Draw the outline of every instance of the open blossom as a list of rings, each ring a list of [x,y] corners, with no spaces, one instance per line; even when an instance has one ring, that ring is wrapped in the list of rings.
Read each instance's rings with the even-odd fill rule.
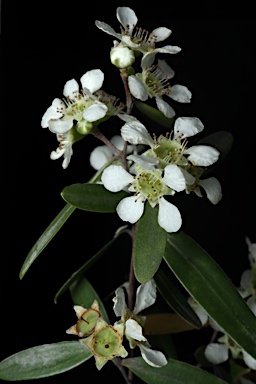
[[[143,58],[141,63],[142,69],[142,73],[138,73],[135,75],[129,75],[128,80],[129,88],[131,93],[134,97],[143,101],[147,101],[148,97],[153,98],[154,96],[158,109],[168,118],[175,116],[175,112],[173,109],[167,102],[163,100],[163,96],[166,96],[178,102],[185,103],[189,103],[191,99],[191,93],[186,86],[178,85],[170,86],[169,80],[174,76],[174,72],[164,60],[159,60],[157,65],[148,66],[148,61]]]
[[[63,92],[65,99],[63,100],[56,98],[53,101],[51,106],[47,109],[42,118],[41,123],[42,128],[47,128],[57,135],[57,139],[59,142],[59,146],[56,151],[52,151],[50,157],[54,160],[60,158],[63,154],[64,158],[62,165],[64,169],[68,166],[73,153],[72,146],[74,143],[82,138],[92,130],[93,123],[104,117],[108,110],[108,106],[97,99],[99,98],[92,94],[101,88],[104,79],[104,75],[102,71],[98,69],[88,71],[80,78],[83,89],[79,93],[79,86],[75,78],[66,82]]]
[[[136,175],[132,175],[128,172],[120,165],[111,165],[104,170],[102,176],[102,182],[104,187],[112,192],[118,192],[128,187],[128,191],[133,192],[133,196],[123,198],[118,204],[116,208],[117,213],[123,221],[127,221],[133,224],[139,220],[143,213],[145,202],[148,201],[152,208],[159,205],[158,220],[158,224],[168,232],[175,232],[180,229],[182,222],[181,216],[177,207],[166,200],[163,195],[172,195],[177,191],[185,190],[185,180],[182,172],[177,165],[171,164],[165,168],[163,176],[163,171],[159,169],[151,170],[145,169],[137,165],[135,167]]]
[[[123,46],[127,46],[134,51],[138,51],[144,54],[148,52],[158,51],[165,53],[176,53],[182,50],[178,47],[169,45],[161,48],[155,49],[155,44],[162,41],[166,39],[171,35],[172,31],[165,27],[160,27],[155,29],[150,33],[143,29],[136,26],[138,19],[135,13],[131,8],[127,7],[118,7],[116,11],[116,15],[118,20],[121,24],[121,33],[117,33],[113,28],[104,22],[96,20],[95,23],[98,28],[111,35],[122,42]]]
[[[160,367],[167,364],[167,360],[162,352],[152,349],[151,346],[143,334],[143,326],[147,317],[139,315],[142,311],[155,303],[156,297],[156,288],[154,282],[151,280],[146,283],[139,286],[136,293],[136,299],[133,311],[129,310],[126,304],[124,290],[122,286],[118,288],[115,292],[116,295],[113,300],[114,302],[114,313],[122,318],[115,324],[124,324],[124,334],[128,340],[131,349],[134,349],[137,345],[140,349],[142,357],[149,365],[156,367]]]

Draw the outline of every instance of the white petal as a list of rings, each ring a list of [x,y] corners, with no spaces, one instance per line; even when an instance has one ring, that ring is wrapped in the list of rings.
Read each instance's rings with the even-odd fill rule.
[[[155,303],[156,299],[156,287],[152,279],[146,283],[141,285],[137,288],[136,295],[136,300],[133,313],[134,312],[136,314],[140,313],[142,311]]]
[[[143,70],[150,67],[154,61],[157,53],[162,53],[175,54],[181,51],[181,48],[176,46],[171,46],[169,45],[161,48],[157,48],[150,52],[146,53],[143,57],[141,61],[141,66]]]
[[[121,200],[117,206],[116,210],[119,216],[123,221],[127,221],[131,223],[132,224],[136,223],[140,218],[142,216],[144,209],[144,203],[141,198],[139,198],[136,196],[131,196],[125,198]]]
[[[204,127],[201,121],[201,120],[196,117],[180,117],[178,118],[177,118],[174,124],[174,137],[180,137],[178,136],[187,137],[193,136],[200,132],[204,129]]]
[[[157,53],[162,53],[175,54],[180,52],[181,50],[181,48],[177,46],[174,46],[169,45],[159,48],[155,49],[154,52]]]
[[[91,152],[89,160],[90,161],[90,165],[96,170],[97,170],[101,169],[104,165],[108,163],[108,162],[112,157],[113,153],[111,149],[104,145],[96,147],[95,147],[93,151]]]
[[[153,35],[157,37],[156,42],[162,41],[166,39],[171,35],[172,31],[169,29],[165,27],[161,27],[154,29],[152,32]]]
[[[247,303],[249,307],[256,317],[256,301],[255,297],[251,296],[247,301]]]
[[[142,344],[139,344],[139,346],[141,353],[143,359],[151,366],[156,367],[160,367],[164,366],[169,362],[167,362],[166,358],[162,352],[153,350],[152,349],[147,347]]]
[[[48,128],[49,125],[48,124],[49,120],[54,119],[58,119],[62,117],[63,115],[63,113],[57,111],[57,108],[65,108],[65,106],[63,102],[59,99],[55,98],[51,106],[47,109],[42,118],[41,123],[42,128]]]
[[[73,120],[65,120],[61,119],[59,120],[50,120],[49,123],[49,128],[51,132],[62,134],[67,132],[72,128],[73,124]]]
[[[200,304],[195,301],[192,297],[189,297],[188,302],[195,312],[196,314],[199,318],[202,324],[203,325],[207,323],[208,319],[208,315],[207,313]]]
[[[50,155],[50,158],[53,160],[55,160],[59,158],[64,154],[65,150],[65,148],[62,148],[60,151],[59,146],[56,151],[52,151]]]
[[[167,201],[166,201],[163,197],[159,199],[159,206],[158,221],[159,225],[169,233],[178,231],[180,229],[182,222],[181,216],[179,211],[177,207]]]
[[[210,146],[206,145],[196,145],[191,147],[184,151],[184,154],[189,154],[188,160],[194,165],[199,166],[207,166],[211,165],[218,160],[220,154],[218,150]]]
[[[116,13],[117,18],[124,28],[128,27],[129,34],[132,35],[133,29],[136,25],[138,20],[136,15],[134,11],[131,8],[127,7],[118,7]]]
[[[173,189],[178,192],[183,191],[186,187],[186,181],[182,171],[181,170],[178,165],[172,164],[170,164],[165,167],[164,171],[164,175],[163,179],[167,186]]]
[[[103,22],[101,22],[98,20],[96,20],[95,23],[96,26],[103,31],[119,39],[121,39],[121,34],[115,32],[113,28],[107,24]]]
[[[247,351],[242,350],[242,353],[244,361],[248,367],[252,369],[252,370],[256,370],[256,359],[255,359],[246,352]]]
[[[93,93],[101,88],[102,85],[104,80],[104,73],[99,69],[95,69],[93,70],[87,71],[81,78],[80,80],[83,88],[85,87],[85,88],[89,89],[91,93]]]
[[[169,95],[172,99],[178,102],[185,103],[189,103],[191,100],[192,94],[188,89],[186,86],[179,85],[175,85],[171,87],[171,91]]]
[[[148,156],[142,155],[129,155],[128,157],[127,155],[127,160],[130,160],[141,166],[142,168],[150,170],[155,170],[159,163],[160,162],[156,159]]]
[[[128,77],[128,83],[131,94],[137,99],[144,101],[148,99],[148,93],[147,89],[141,79],[136,76],[132,75]]]
[[[190,174],[187,170],[180,168],[180,169],[182,172],[186,182],[186,184],[191,185],[193,185],[195,181],[195,177]]]
[[[212,204],[216,204],[221,200],[222,196],[221,186],[219,182],[215,177],[212,177],[207,179],[201,180],[199,181],[199,185],[205,190],[207,197],[210,201]]]
[[[228,347],[225,344],[211,343],[207,345],[204,352],[206,359],[210,362],[214,364],[219,364],[224,362],[228,360],[229,355],[228,351]]]
[[[117,149],[122,150],[123,150],[124,145],[124,141],[122,137],[119,135],[115,135],[111,138],[110,142],[111,140],[111,142]]]
[[[66,169],[68,166],[70,162],[72,154],[73,154],[72,145],[69,145],[65,147],[64,157],[64,161],[63,159],[62,165],[63,169]]]
[[[79,86],[76,80],[74,79],[70,79],[72,80],[67,81],[64,87],[63,93],[65,97],[67,97],[71,99],[73,101],[79,92]]]
[[[97,121],[106,115],[108,109],[106,105],[102,103],[95,103],[97,104],[93,104],[86,109],[85,110],[83,113],[83,118],[88,121],[91,122]]]
[[[140,341],[146,341],[147,339],[143,336],[142,332],[142,328],[136,321],[132,319],[128,319],[125,324],[125,334],[135,340]]]
[[[244,273],[242,273],[240,281],[240,285],[243,290],[246,290],[251,286],[252,282],[252,271],[249,269],[246,270],[242,272]]]
[[[124,315],[125,310],[127,307],[125,300],[125,297],[123,288],[119,287],[115,292],[115,296],[116,295],[113,299],[114,304],[113,309],[116,316],[120,316],[123,317]]]
[[[122,166],[116,165],[110,165],[110,166],[106,168],[103,172],[102,177],[102,181],[105,188],[112,192],[116,192],[120,191],[126,186],[133,181],[133,176],[128,173]]]
[[[164,74],[167,79],[170,79],[174,77],[175,73],[171,67],[167,64],[165,60],[160,60],[159,58],[158,62],[158,66],[160,67]]]
[[[135,145],[140,144],[144,144],[151,145],[153,144],[153,140],[144,125],[137,120],[132,120],[132,121],[125,124],[124,125],[121,129],[121,135],[125,141],[127,141],[130,143]]]
[[[157,97],[155,98],[158,109],[168,118],[170,118],[174,117],[176,113],[175,112],[171,106],[169,104],[159,97]]]

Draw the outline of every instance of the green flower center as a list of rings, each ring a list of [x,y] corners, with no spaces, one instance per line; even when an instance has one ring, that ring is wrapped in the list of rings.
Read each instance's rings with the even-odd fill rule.
[[[107,359],[111,359],[119,353],[120,349],[122,346],[122,338],[120,334],[111,326],[107,326],[95,332],[93,336],[92,343],[91,347],[94,353],[99,357],[101,357]]]
[[[137,175],[134,180],[133,184],[133,188],[135,192],[145,197],[153,207],[156,205],[160,197],[161,197],[165,194],[168,194],[169,189],[164,182],[162,178],[162,172],[159,170],[149,171],[151,170],[145,170],[137,166]]]
[[[97,311],[93,309],[89,309],[85,311],[81,317],[77,322],[76,326],[77,330],[77,332],[84,334],[82,335],[84,336],[88,335],[92,333],[98,320],[100,316],[100,313]]]
[[[161,166],[165,167],[166,165],[171,164],[169,163],[176,164],[181,166],[185,166],[189,163],[188,162],[186,158],[183,154],[186,148],[185,146],[186,142],[182,142],[178,139],[176,139],[172,140],[167,137],[161,135],[158,139],[157,139],[155,148],[151,150],[160,161]]]
[[[83,113],[87,105],[85,99],[80,99],[75,102],[70,103],[66,109],[65,114],[65,120],[74,119],[78,121],[81,121],[83,117]]]

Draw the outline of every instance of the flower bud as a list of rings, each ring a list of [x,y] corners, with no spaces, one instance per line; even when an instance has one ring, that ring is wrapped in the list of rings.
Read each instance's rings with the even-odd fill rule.
[[[133,51],[129,48],[120,44],[116,46],[114,46],[111,50],[110,55],[111,63],[115,65],[117,68],[121,69],[126,68],[132,65],[135,60],[135,56]]]

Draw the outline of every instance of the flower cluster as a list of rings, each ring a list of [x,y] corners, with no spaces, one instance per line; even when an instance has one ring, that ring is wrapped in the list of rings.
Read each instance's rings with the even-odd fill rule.
[[[163,197],[167,195],[172,196],[177,192],[185,191],[188,195],[192,191],[201,197],[201,187],[205,191],[208,198],[213,204],[217,204],[222,196],[220,182],[214,177],[200,179],[205,167],[209,166],[218,160],[219,151],[208,145],[187,146],[187,138],[201,132],[204,127],[201,121],[195,117],[182,117],[175,120],[173,134],[152,138],[144,125],[136,119],[131,119],[122,126],[121,135],[124,140],[133,145],[145,145],[151,147],[141,154],[129,154],[126,159],[134,162],[134,166],[128,171],[124,169],[122,165],[112,164],[103,171],[102,182],[105,188],[112,192],[117,192],[125,188],[134,194],[121,200],[116,208],[119,217],[125,222],[136,223],[143,214],[145,202],[148,201],[152,208],[159,205],[158,221],[159,225],[168,232],[176,232],[181,228],[182,220],[178,208]]]
[[[126,305],[123,286],[119,287],[115,292],[116,296],[113,298],[114,304],[114,311],[117,316],[121,316],[121,319],[112,326],[108,324],[103,319],[100,312],[98,301],[94,300],[92,307],[88,309],[75,304],[74,309],[78,319],[75,325],[69,328],[66,333],[81,337],[80,342],[89,349],[95,358],[97,370],[99,370],[109,361],[119,356],[123,358],[127,357],[128,353],[123,344],[123,335],[129,341],[129,345],[131,349],[139,347],[143,358],[148,364],[154,367],[160,367],[167,364],[167,360],[162,352],[151,349],[151,346],[143,334],[143,326],[147,317],[137,315],[142,311],[153,304],[156,299],[156,287],[151,279],[148,283],[140,285],[137,290],[135,306],[133,311],[129,311]]]

